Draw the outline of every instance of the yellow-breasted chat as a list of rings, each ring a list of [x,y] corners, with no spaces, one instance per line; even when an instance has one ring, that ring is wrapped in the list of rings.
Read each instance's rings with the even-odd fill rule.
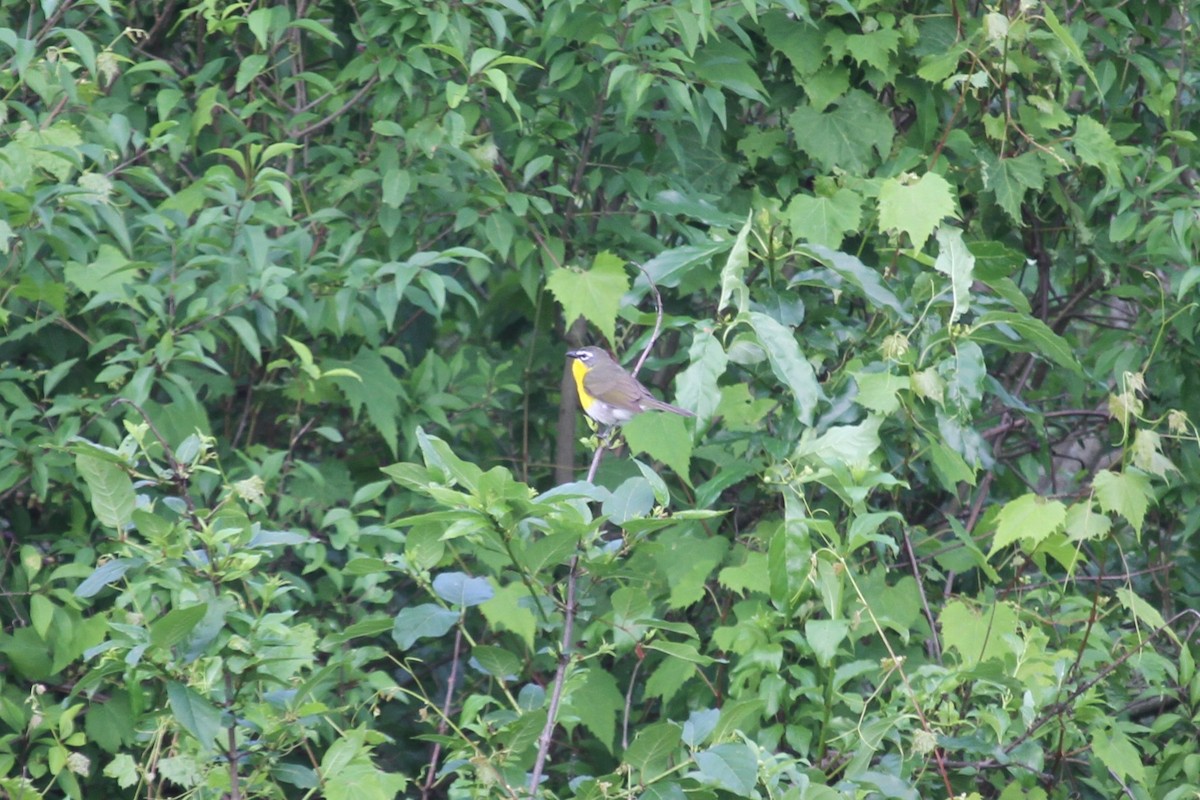
[[[612,425],[626,422],[638,413],[650,410],[666,411],[689,417],[695,416],[691,411],[658,400],[635,378],[620,366],[608,353],[597,347],[584,347],[566,352],[567,356],[573,360],[572,371],[582,408],[589,417],[603,425]]]

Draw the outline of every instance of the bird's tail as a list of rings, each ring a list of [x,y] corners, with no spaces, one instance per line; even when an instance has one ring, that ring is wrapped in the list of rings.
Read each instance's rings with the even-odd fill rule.
[[[652,397],[643,400],[643,405],[648,409],[658,410],[671,412],[686,417],[694,417],[695,413],[677,406],[672,405]]]

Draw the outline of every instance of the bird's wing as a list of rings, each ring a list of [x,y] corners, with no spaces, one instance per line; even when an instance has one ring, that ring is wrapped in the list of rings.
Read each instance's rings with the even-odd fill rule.
[[[584,377],[584,389],[593,396],[600,397],[608,404],[630,406],[638,404],[640,400],[648,395],[645,389],[634,379],[618,367],[611,364],[592,368]],[[602,391],[599,387],[604,387]]]

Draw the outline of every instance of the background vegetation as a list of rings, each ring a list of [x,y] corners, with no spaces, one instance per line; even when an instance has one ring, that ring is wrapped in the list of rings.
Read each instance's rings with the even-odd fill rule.
[[[1200,789],[1198,648],[1200,415],[1197,7],[1182,1],[884,0],[446,1],[0,0],[0,795],[11,797],[525,797],[571,798],[1195,798]],[[664,313],[642,379],[698,416],[644,415],[626,429],[629,449],[606,454],[594,483],[581,480],[594,444],[561,380],[569,343],[601,342],[632,364],[654,330],[658,292]]]

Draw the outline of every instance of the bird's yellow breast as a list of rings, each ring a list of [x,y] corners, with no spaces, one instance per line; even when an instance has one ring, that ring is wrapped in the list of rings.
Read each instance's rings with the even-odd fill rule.
[[[585,413],[593,403],[594,399],[586,390],[584,384],[585,377],[589,370],[588,366],[580,360],[574,360],[572,363],[572,374],[575,381],[580,402]]]

